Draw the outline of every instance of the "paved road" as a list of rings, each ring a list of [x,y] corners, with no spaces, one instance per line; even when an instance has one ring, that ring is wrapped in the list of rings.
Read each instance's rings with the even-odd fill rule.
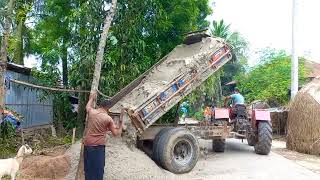
[[[240,180],[244,179],[263,180],[320,180],[320,175],[315,173],[310,170],[295,163],[295,162],[285,158],[284,157],[273,152],[266,156],[255,154],[253,148],[247,145],[245,140],[242,144],[240,140],[232,139],[228,139],[226,145],[226,152],[217,154],[209,153],[206,160],[202,157],[194,169],[190,173],[182,175],[175,176],[175,179],[183,179],[206,180]],[[211,141],[201,141],[201,145],[209,148],[209,152],[211,152]]]

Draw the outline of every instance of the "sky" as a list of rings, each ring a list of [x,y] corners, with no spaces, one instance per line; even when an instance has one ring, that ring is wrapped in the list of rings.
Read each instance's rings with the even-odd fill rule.
[[[292,11],[292,0],[210,0],[210,5],[213,9],[213,14],[207,18],[210,22],[223,19],[227,24],[231,24],[231,31],[238,31],[249,43],[249,65],[252,66],[258,62],[258,51],[267,47],[274,48],[278,50],[286,50],[288,54],[291,54],[291,33]],[[296,0],[298,3],[297,20],[298,26],[297,31],[297,38],[296,42],[298,55],[320,63],[320,20],[319,22],[320,13],[319,9],[320,5],[320,0]],[[34,57],[25,58],[25,63],[27,67],[32,67],[38,63]]]
[[[238,31],[249,43],[249,65],[254,65],[258,59],[258,54],[255,52],[267,47],[274,48],[280,50],[286,50],[288,54],[291,54],[292,12],[292,0],[211,0],[210,5],[213,9],[213,14],[207,19],[211,21],[223,19],[227,24],[231,24],[231,31]],[[319,9],[320,5],[320,0],[297,0],[297,20],[296,43],[298,55],[320,63],[320,23],[319,21],[320,13]]]

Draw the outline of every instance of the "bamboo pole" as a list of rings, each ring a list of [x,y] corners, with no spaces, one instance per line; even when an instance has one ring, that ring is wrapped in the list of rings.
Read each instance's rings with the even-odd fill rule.
[[[99,83],[101,70],[103,57],[108,32],[115,13],[116,8],[117,0],[112,0],[112,1],[109,13],[105,16],[103,31],[100,39],[97,53],[96,58],[95,68],[93,78],[91,89],[91,93],[94,93],[98,91],[98,87]],[[83,180],[84,178],[84,161],[83,156],[84,146],[82,143],[80,154],[80,158],[75,179],[78,180],[78,179]],[[87,121],[88,115],[86,118],[86,123],[84,132],[84,136],[85,136],[87,129]]]
[[[80,92],[88,93],[91,91],[85,90],[75,90],[71,89],[57,88],[49,87],[38,85],[33,84],[17,80],[13,79],[10,79],[10,81],[17,84],[39,89],[51,91],[66,92],[75,92],[82,93]],[[97,92],[100,93],[98,94],[108,99],[111,99],[111,97],[104,94],[100,91],[97,88]]]

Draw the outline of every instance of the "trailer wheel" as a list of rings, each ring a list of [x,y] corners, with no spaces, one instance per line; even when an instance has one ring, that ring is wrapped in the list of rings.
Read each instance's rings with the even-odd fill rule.
[[[163,152],[165,148],[165,145],[169,138],[173,134],[179,131],[183,131],[186,129],[182,128],[171,128],[171,129],[166,132],[167,133],[162,134],[158,142],[158,151],[157,149],[158,153],[157,151],[158,155],[157,153],[158,159],[157,157],[158,164],[164,168],[165,168],[164,165],[164,159],[162,157]]]
[[[161,137],[167,133],[168,133],[169,130],[174,129],[173,127],[169,127],[165,128],[159,131],[157,135],[156,135],[154,140],[153,142],[152,153],[152,157],[154,161],[160,165],[162,164],[159,164],[159,154],[158,156],[159,152],[158,154],[159,150],[158,152],[159,148],[159,142]]]
[[[214,152],[224,152],[225,148],[225,139],[213,139],[212,142],[212,148]]]
[[[267,155],[270,153],[272,141],[272,127],[270,122],[268,122],[262,121],[264,122],[259,122],[258,127],[258,133],[257,142],[254,147],[256,153],[259,154],[263,155]]]
[[[185,129],[181,130],[177,130],[173,129],[167,135],[163,137],[163,144],[159,144],[162,148],[159,149],[160,161],[163,167],[173,173],[180,174],[188,172],[192,170],[198,161],[200,149],[199,148],[199,144],[197,138],[189,131]]]
[[[255,145],[257,140],[256,141],[256,137],[253,133],[249,133],[245,136],[247,136],[247,141],[249,146],[254,146]]]

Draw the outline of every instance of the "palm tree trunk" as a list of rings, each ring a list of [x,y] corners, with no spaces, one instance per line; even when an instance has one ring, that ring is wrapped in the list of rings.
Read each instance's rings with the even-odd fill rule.
[[[104,21],[104,24],[103,31],[100,38],[96,59],[95,68],[93,78],[91,89],[91,93],[97,92],[99,83],[101,70],[104,51],[106,43],[107,35],[112,21],[115,13],[116,8],[117,0],[112,0],[110,11],[107,15]],[[82,145],[81,147],[79,164],[78,165],[77,173],[75,179],[78,180],[83,180],[84,178],[84,163],[83,154],[84,146]],[[87,129],[87,125],[85,125],[84,136],[85,136]],[[87,122],[87,117],[86,120]]]

